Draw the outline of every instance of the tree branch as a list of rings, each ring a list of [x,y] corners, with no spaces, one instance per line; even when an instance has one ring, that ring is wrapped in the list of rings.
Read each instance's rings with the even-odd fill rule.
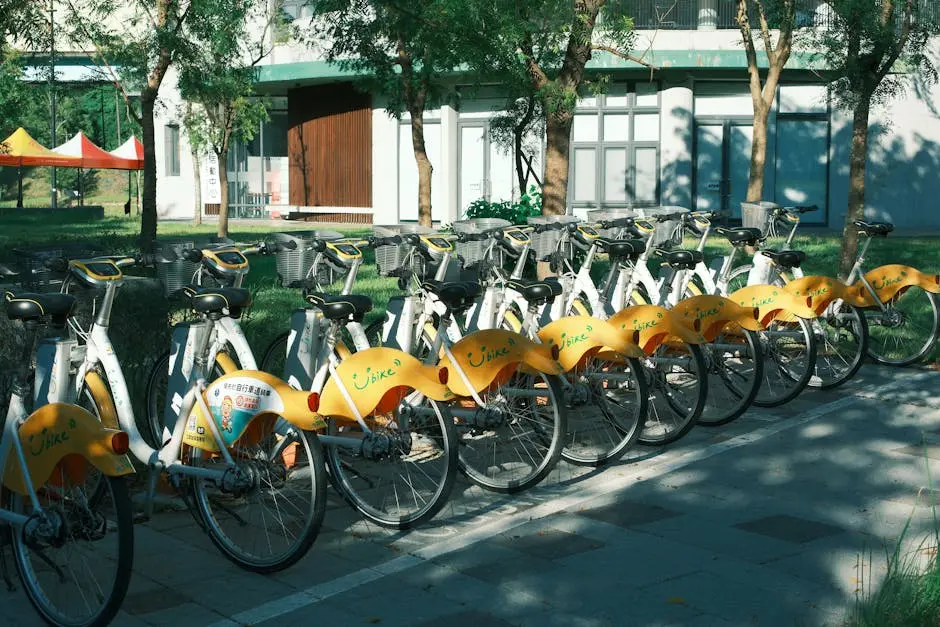
[[[769,63],[772,67],[776,62],[776,55],[772,45],[770,34],[770,28],[766,16],[762,0],[754,0],[755,3],[758,9],[760,31]]]
[[[752,100],[756,106],[764,106],[765,102],[763,96],[763,92],[760,77],[756,52],[749,20],[747,5],[748,0],[737,0],[737,20],[742,37],[748,65],[749,84]]]
[[[592,45],[591,48],[594,51],[601,51],[609,53],[618,57],[638,64],[653,70],[660,69],[641,57],[637,57],[631,54],[620,51],[612,47],[604,45]]]
[[[880,65],[876,71],[879,82],[889,73],[907,45],[910,34],[912,23],[912,17],[914,9],[913,0],[906,0],[900,37],[891,52],[887,57],[884,63]],[[886,4],[893,4],[891,0],[887,0]]]

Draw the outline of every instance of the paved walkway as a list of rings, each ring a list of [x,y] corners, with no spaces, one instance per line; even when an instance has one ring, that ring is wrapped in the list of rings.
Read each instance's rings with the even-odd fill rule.
[[[885,569],[885,556],[911,517],[910,549],[931,529],[927,467],[940,478],[940,373],[865,367],[858,379],[836,393],[808,392],[787,407],[752,411],[726,428],[696,428],[683,442],[664,451],[642,449],[620,464],[597,471],[561,465],[541,487],[517,497],[494,496],[464,482],[433,525],[406,533],[392,533],[361,521],[340,501],[331,498],[326,525],[310,554],[292,569],[269,578],[241,572],[219,556],[186,512],[165,513],[137,529],[136,571],[117,625],[266,625],[298,624],[483,626],[488,625],[644,625],[837,625],[852,608],[858,590],[876,586]],[[0,624],[31,625],[38,622],[21,592],[0,592]]]

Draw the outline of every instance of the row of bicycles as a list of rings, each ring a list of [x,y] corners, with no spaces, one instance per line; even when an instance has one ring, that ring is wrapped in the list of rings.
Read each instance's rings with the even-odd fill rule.
[[[458,471],[483,489],[512,494],[536,486],[560,461],[594,467],[619,459],[634,445],[662,446],[680,439],[694,427],[728,424],[752,406],[782,406],[808,387],[830,388],[849,380],[867,358],[886,364],[909,365],[929,354],[940,331],[940,277],[895,264],[865,271],[867,247],[893,230],[890,224],[857,222],[865,239],[849,281],[801,274],[805,254],[789,249],[806,207],[774,209],[763,229],[715,227],[713,214],[664,207],[592,217],[591,221],[540,218],[530,225],[460,223],[456,232],[385,230],[367,238],[284,238],[246,247],[222,244],[148,256],[103,256],[53,261],[64,277],[59,293],[6,292],[5,314],[26,329],[0,446],[4,486],[0,515],[24,591],[45,621],[58,625],[100,625],[114,618],[126,592],[132,568],[134,518],[126,475],[145,474],[144,518],[149,517],[160,481],[174,486],[219,552],[244,569],[267,574],[289,567],[305,555],[319,534],[329,484],[364,518],[400,530],[428,521],[447,503]],[[154,364],[142,399],[133,399],[109,333],[112,311],[128,268],[182,260],[197,264],[191,283],[179,292],[188,315],[173,326],[170,349]],[[242,286],[251,254],[303,254],[312,260],[305,276],[288,284],[298,290],[298,308],[258,360],[239,324],[253,298]],[[402,294],[389,299],[382,319],[365,323],[375,304],[357,291],[359,270],[371,248],[380,274],[396,278]],[[706,243],[714,233],[727,251],[705,260]],[[766,235],[788,229],[783,249],[769,249]],[[681,232],[698,236],[697,248],[681,248]],[[7,586],[13,587],[3,554],[0,558]]]

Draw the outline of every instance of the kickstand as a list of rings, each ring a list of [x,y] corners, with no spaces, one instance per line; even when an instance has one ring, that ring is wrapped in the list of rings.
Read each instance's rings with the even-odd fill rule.
[[[149,473],[147,489],[144,505],[144,509],[142,521],[148,521],[152,519],[153,514],[154,502],[157,486],[161,473],[160,469],[151,467]]]
[[[184,502],[193,517],[201,529],[205,532],[206,530],[205,524],[202,518],[198,513],[196,506],[191,497],[189,489],[185,487],[179,476],[173,475],[170,479],[171,483],[177,490],[180,497]]]
[[[14,584],[10,574],[6,556],[6,546],[11,544],[14,531],[10,526],[5,526],[1,533],[3,538],[0,538],[0,572],[7,587],[7,591],[12,592],[16,590],[16,586]]]

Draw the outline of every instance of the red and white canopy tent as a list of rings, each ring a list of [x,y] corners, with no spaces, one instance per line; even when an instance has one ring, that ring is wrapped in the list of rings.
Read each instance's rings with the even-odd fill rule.
[[[143,168],[143,159],[125,158],[117,154],[103,150],[86,137],[82,132],[78,132],[70,140],[55,148],[55,152],[73,157],[80,160],[79,171],[79,185],[80,203],[83,204],[84,196],[84,180],[82,174],[82,169],[100,169],[137,170]],[[133,137],[116,150],[120,150],[137,139]],[[129,213],[130,198],[125,208],[125,213]]]
[[[144,169],[144,148],[142,144],[136,137],[132,136],[118,148],[108,153],[125,160],[135,161],[137,165],[131,169],[140,170]]]
[[[24,128],[20,127],[7,138],[0,143],[0,166],[10,166],[18,168],[18,199],[17,206],[22,208],[22,166],[79,167],[78,161],[75,157],[58,153],[44,147],[33,138],[29,134]]]

